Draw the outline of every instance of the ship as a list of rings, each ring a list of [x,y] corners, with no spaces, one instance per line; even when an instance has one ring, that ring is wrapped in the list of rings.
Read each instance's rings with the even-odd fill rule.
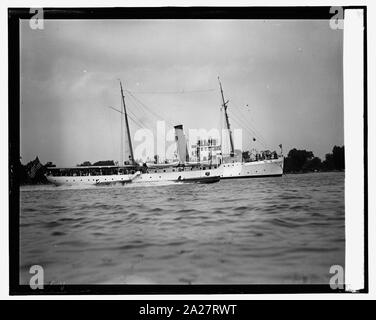
[[[242,152],[235,152],[233,136],[228,115],[228,103],[225,99],[221,81],[218,76],[219,86],[222,104],[220,109],[224,114],[225,124],[228,134],[230,149],[228,154],[223,154],[223,140],[219,146],[220,157],[214,162],[210,153],[210,160],[200,159],[199,152],[202,145],[197,144],[197,161],[190,161],[187,144],[182,125],[174,125],[178,159],[179,160],[171,163],[149,163],[137,164],[134,158],[126,105],[122,84],[120,81],[120,88],[124,118],[126,127],[126,138],[130,152],[129,164],[118,166],[82,166],[66,168],[47,168],[46,179],[56,185],[101,185],[172,181],[182,183],[186,182],[205,183],[217,182],[221,179],[259,178],[264,177],[279,177],[283,175],[284,158],[282,151],[282,144],[280,154],[268,152],[257,153],[254,158],[244,158]],[[211,150],[213,146],[213,139],[209,139],[206,149]]]
[[[188,160],[187,147],[182,125],[175,125],[175,139],[177,146],[177,152],[179,159],[176,163],[168,164],[139,164],[135,161],[125,100],[123,87],[120,80],[120,89],[123,112],[125,118],[126,132],[126,138],[130,152],[130,163],[126,165],[116,166],[81,166],[64,168],[52,167],[47,167],[46,177],[49,182],[58,186],[66,185],[70,186],[83,185],[92,185],[96,186],[107,185],[122,185],[132,183],[146,183],[165,182],[188,183],[214,183],[220,180],[221,168],[216,164],[204,164],[198,163],[190,164]]]

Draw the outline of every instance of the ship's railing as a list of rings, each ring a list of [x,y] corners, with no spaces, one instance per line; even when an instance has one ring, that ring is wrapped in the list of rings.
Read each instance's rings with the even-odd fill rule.
[[[148,167],[147,173],[155,173],[174,172],[192,171],[203,170],[208,170],[217,169],[219,165],[215,164],[211,164],[195,163],[183,163],[185,164],[180,164],[176,166],[164,167]]]
[[[249,159],[244,160],[244,162],[248,162],[246,163],[253,162],[258,162],[274,160],[279,160],[284,158],[283,155],[279,155],[276,157],[272,156],[260,157]]]
[[[146,171],[142,167],[129,165],[127,166],[92,166],[70,167],[61,168],[55,167],[48,167],[46,175],[57,176],[83,176],[106,175],[132,174],[138,171]]]

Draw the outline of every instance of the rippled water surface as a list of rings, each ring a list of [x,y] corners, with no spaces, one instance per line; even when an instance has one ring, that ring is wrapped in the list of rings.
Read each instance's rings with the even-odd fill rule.
[[[344,265],[345,247],[344,208],[344,173],[317,173],[315,174],[287,175],[277,178],[223,180],[215,184],[174,184],[143,186],[73,188],[65,187],[42,186],[22,187],[20,195],[21,204],[20,221],[20,283],[29,283],[29,266],[37,264],[44,267],[46,283],[84,284],[122,283],[188,284],[329,283],[329,267],[334,264]]]

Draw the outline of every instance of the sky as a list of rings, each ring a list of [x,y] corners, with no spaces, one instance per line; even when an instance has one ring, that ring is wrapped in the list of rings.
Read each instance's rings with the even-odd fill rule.
[[[43,164],[50,160],[59,166],[73,166],[84,161],[119,160],[121,151],[121,127],[122,115],[109,107],[121,110],[120,78],[126,91],[125,97],[134,149],[143,141],[135,141],[134,135],[141,126],[156,132],[156,119],[166,120],[166,130],[177,124],[184,124],[184,130],[221,128],[221,98],[217,77],[220,77],[228,104],[229,118],[232,129],[243,129],[243,149],[278,150],[281,143],[285,154],[293,148],[310,150],[322,159],[331,151],[334,145],[343,145],[344,136],[343,111],[342,44],[342,30],[332,30],[326,20],[45,20],[43,30],[31,29],[28,20],[22,20],[21,25],[20,53],[21,57],[21,160],[24,164],[38,156]]]

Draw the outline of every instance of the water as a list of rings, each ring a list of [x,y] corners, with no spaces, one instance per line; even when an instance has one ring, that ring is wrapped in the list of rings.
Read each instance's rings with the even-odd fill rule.
[[[344,265],[345,249],[344,204],[344,173],[315,173],[269,178],[226,180],[211,185],[189,184],[174,184],[143,186],[73,188],[46,186],[22,187],[20,195],[21,202],[20,223],[20,283],[29,284],[29,267],[37,263],[44,268],[45,283],[86,284],[259,284],[267,283],[282,284],[329,283],[329,266],[336,264]]]

